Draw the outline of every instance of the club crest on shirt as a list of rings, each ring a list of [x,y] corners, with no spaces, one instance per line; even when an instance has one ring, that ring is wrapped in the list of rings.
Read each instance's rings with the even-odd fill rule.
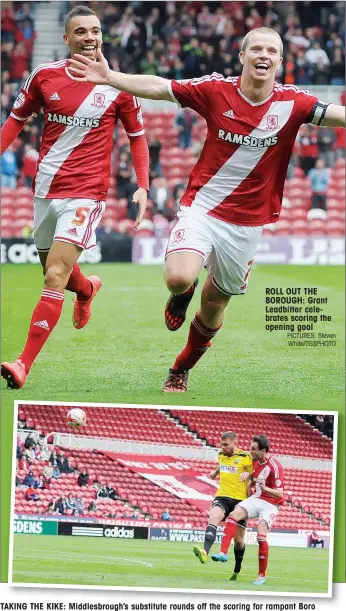
[[[13,109],[17,109],[23,106],[25,102],[25,95],[21,92],[20,92],[17,97],[13,105]]]
[[[184,238],[185,230],[177,230],[175,233],[173,242],[180,242],[184,241]]]
[[[267,129],[270,130],[274,130],[278,128],[278,115],[269,115],[266,117],[267,121]]]
[[[100,108],[105,108],[105,98],[106,98],[105,94],[101,93],[95,93],[94,96],[94,102],[92,105],[93,107]]]

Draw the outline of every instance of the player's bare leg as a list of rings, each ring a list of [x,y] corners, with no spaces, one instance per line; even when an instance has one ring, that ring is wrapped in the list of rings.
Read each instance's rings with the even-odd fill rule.
[[[168,329],[172,331],[178,330],[182,325],[186,318],[186,313],[198,283],[198,277],[203,261],[202,257],[196,253],[188,252],[174,253],[167,256],[165,264],[164,275],[167,287],[171,293],[165,308],[165,322]]]
[[[22,353],[14,363],[4,362],[1,366],[1,375],[7,380],[8,388],[21,388],[25,382],[32,365],[60,318],[64,300],[64,290],[74,265],[80,255],[81,250],[76,246],[69,243],[54,241],[46,258],[45,267],[44,285],[41,297],[34,310],[31,320],[27,340]]]
[[[267,536],[269,532],[268,526],[266,522],[261,520],[258,525],[257,533],[258,549],[258,557],[259,567],[258,576],[253,583],[255,585],[263,585],[266,580],[266,571],[268,563],[269,549],[267,540]]]
[[[84,327],[89,321],[91,314],[91,308],[92,300],[100,289],[102,285],[101,279],[97,276],[85,277],[82,272],[77,262],[73,266],[73,267],[66,286],[65,289],[76,294],[76,298],[73,311],[72,321],[75,328],[80,329]],[[46,272],[46,263],[48,252],[43,251],[39,251],[39,255],[44,275]]]
[[[215,541],[217,529],[218,525],[224,520],[225,516],[224,510],[220,506],[216,506],[211,509],[206,530],[203,548],[196,546],[193,547],[193,552],[199,559],[201,563],[207,563],[208,555],[212,546]]]
[[[183,350],[178,356],[173,366],[169,371],[169,374],[163,388],[163,392],[185,392],[187,389],[188,373],[196,364],[211,345],[211,341],[223,324],[225,307],[229,304],[230,297],[224,294],[215,287],[210,276],[208,276],[204,285],[201,298],[201,306],[192,322],[191,322],[187,344]]]

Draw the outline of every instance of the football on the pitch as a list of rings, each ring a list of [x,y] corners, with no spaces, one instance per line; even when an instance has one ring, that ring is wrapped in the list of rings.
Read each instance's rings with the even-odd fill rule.
[[[86,415],[84,411],[82,409],[78,408],[73,408],[68,412],[67,417],[67,422],[68,426],[74,429],[76,429],[80,428],[85,425],[86,421]]]

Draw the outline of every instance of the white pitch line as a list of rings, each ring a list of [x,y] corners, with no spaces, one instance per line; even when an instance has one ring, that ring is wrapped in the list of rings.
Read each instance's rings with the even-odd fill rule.
[[[36,576],[40,579],[50,577],[53,579],[57,577],[59,578],[63,577],[65,580],[63,585],[68,584],[66,579],[67,573],[62,571],[54,572],[44,573],[37,571],[19,571],[15,570],[17,571],[13,571],[13,575],[22,575],[26,577],[32,577]],[[98,577],[99,575],[102,580],[107,580],[108,577],[113,579],[115,575],[105,575],[94,573],[92,577]],[[37,582],[38,586],[39,585],[46,582],[38,581]],[[101,581],[96,585],[102,585]],[[18,583],[26,583],[22,581]],[[31,581],[30,583],[35,583]],[[87,585],[86,583],[82,585]],[[78,585],[77,583],[74,585]]]
[[[122,565],[129,566],[136,564],[143,565],[148,567],[153,568],[154,565],[150,563],[144,561],[121,557],[113,556],[107,561],[97,559],[101,556],[93,555],[83,554],[76,552],[64,552],[64,558],[70,556],[78,556],[80,562],[84,563],[88,563],[93,562],[97,564],[106,564],[111,565],[113,560],[117,560],[121,561]],[[40,559],[56,559],[56,553],[52,554],[41,553]],[[23,557],[28,558],[28,554],[15,553],[15,558],[19,557]],[[80,560],[80,556],[85,556],[87,560]],[[38,551],[33,549],[30,551]]]

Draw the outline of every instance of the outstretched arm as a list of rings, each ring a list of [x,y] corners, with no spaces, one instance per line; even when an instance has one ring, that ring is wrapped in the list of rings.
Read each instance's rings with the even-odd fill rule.
[[[325,116],[322,122],[321,127],[345,127],[345,123],[346,111],[345,107],[340,105],[330,104],[326,110]]]
[[[124,91],[137,97],[156,100],[165,100],[173,102],[168,89],[169,80],[153,75],[129,75],[124,73],[116,72],[109,70],[108,74],[107,83],[117,89]]]
[[[153,75],[129,75],[124,73],[111,71],[108,64],[100,49],[98,49],[97,56],[98,62],[92,61],[81,55],[75,54],[70,61],[69,70],[76,77],[80,78],[80,80],[87,81],[97,84],[107,84],[115,88],[135,96],[148,99],[173,101],[169,93],[168,86],[169,80]]]

